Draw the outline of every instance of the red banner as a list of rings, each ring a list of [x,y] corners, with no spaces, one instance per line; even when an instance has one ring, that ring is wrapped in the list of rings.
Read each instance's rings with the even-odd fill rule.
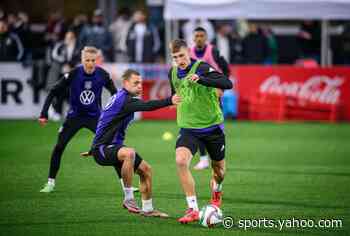
[[[170,87],[169,82],[168,80],[144,80],[143,83],[143,99],[148,100],[161,99],[169,97],[171,95],[171,91]],[[142,115],[142,119],[164,119],[162,120],[176,119],[176,108],[173,106],[169,106],[171,107],[167,107],[153,111],[143,112]]]
[[[305,103],[304,114],[300,119],[312,119],[314,103],[324,107],[337,106],[338,111],[337,120],[350,120],[350,67],[314,68],[303,68],[288,66],[277,66],[273,67],[263,66],[232,66],[231,70],[236,80],[236,86],[239,96],[239,118],[249,118],[249,106],[253,97],[257,94],[262,94],[281,95],[296,99]]]
[[[251,112],[258,112],[263,109],[272,111],[276,114],[276,119],[323,120],[325,119],[331,121],[342,120],[346,120],[350,121],[350,67],[314,68],[306,68],[291,66],[231,66],[231,72],[236,81],[235,89],[237,90],[239,97],[239,110],[238,114],[240,119],[255,119]],[[160,99],[170,96],[169,80],[165,79],[149,80],[144,80],[144,99]],[[143,112],[141,116],[145,119],[176,119],[176,110],[173,106],[150,112]],[[260,101],[266,101],[269,99],[275,99],[267,104]],[[259,101],[259,96],[264,96]],[[275,100],[280,97],[281,101]],[[323,117],[319,116],[321,113]]]

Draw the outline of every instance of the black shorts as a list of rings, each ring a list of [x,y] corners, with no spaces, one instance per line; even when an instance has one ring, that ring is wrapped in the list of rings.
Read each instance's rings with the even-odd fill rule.
[[[217,128],[212,131],[204,133],[194,132],[187,129],[181,129],[178,136],[176,144],[176,148],[181,147],[185,147],[189,149],[194,156],[197,151],[198,143],[202,142],[205,146],[211,159],[215,161],[222,161],[225,157],[225,135],[221,128]]]
[[[126,147],[123,145],[101,145],[92,150],[92,153],[96,162],[100,165],[105,166],[113,166],[118,167],[120,170],[123,162],[118,160],[117,158],[117,154],[119,150],[123,147]],[[142,158],[136,153],[135,157],[134,168],[135,172],[137,170],[142,161]]]

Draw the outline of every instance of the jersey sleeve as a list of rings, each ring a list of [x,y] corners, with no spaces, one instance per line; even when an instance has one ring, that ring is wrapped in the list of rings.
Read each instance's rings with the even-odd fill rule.
[[[172,105],[171,97],[168,98],[160,100],[154,100],[144,101],[140,99],[135,98],[131,98],[125,105],[124,108],[124,112],[129,113],[140,111],[150,111],[165,107],[171,105]]]
[[[71,72],[63,75],[53,87],[49,92],[48,96],[46,98],[40,114],[40,118],[48,118],[48,110],[51,104],[54,97],[55,97],[67,88],[68,88],[71,82],[73,74],[73,72]]]
[[[104,77],[106,81],[105,85],[104,87],[109,91],[111,95],[115,94],[117,91],[116,87],[115,86],[113,81],[108,72],[104,72]]]
[[[204,86],[211,87],[222,89],[231,89],[233,85],[232,84],[232,83],[225,75],[218,72],[214,69],[208,64],[204,62],[202,62],[199,66],[196,72],[196,74],[201,78],[196,82]]]
[[[171,68],[168,73],[168,78],[171,90],[171,94],[174,95],[176,92],[174,86],[172,82],[172,68]]]

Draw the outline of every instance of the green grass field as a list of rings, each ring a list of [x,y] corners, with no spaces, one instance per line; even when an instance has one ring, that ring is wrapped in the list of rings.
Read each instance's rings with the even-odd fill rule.
[[[222,226],[212,229],[202,228],[198,224],[180,225],[175,220],[185,212],[186,204],[176,173],[174,153],[174,140],[168,142],[161,139],[163,131],[178,132],[174,122],[136,122],[129,128],[126,144],[133,147],[153,166],[154,178],[154,206],[170,213],[171,219],[146,218],[128,213],[121,207],[122,195],[119,183],[112,168],[98,166],[93,159],[81,159],[78,153],[88,149],[93,136],[89,131],[83,130],[69,144],[64,154],[55,192],[51,194],[38,193],[40,189],[46,181],[50,154],[56,139],[59,124],[51,123],[43,129],[35,121],[0,121],[0,235],[126,235],[276,235],[350,235],[350,145],[350,124],[290,123],[286,124],[231,122],[226,124],[227,148],[226,157],[228,167],[224,187],[224,202],[222,209],[225,215],[234,217],[236,222],[243,219],[325,219],[342,219],[342,228],[286,228],[281,229],[264,227],[247,229],[239,228],[226,229]],[[210,196],[208,183],[210,170],[194,172],[200,207],[207,203]]]

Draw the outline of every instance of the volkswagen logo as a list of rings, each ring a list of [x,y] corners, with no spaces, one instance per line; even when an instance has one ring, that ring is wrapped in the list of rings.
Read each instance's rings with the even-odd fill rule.
[[[92,104],[95,98],[95,93],[94,95],[93,91],[89,90],[84,90],[80,95],[80,102],[85,105],[89,105]]]

